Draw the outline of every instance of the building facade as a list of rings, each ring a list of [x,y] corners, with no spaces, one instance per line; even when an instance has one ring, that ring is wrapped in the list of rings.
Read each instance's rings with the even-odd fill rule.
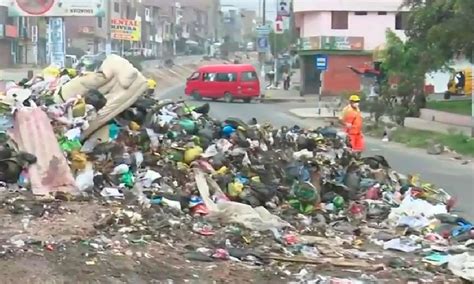
[[[407,18],[407,11],[401,10],[402,0],[381,0],[377,1],[365,0],[341,0],[337,1],[325,0],[293,0],[293,7],[295,22],[295,26],[300,38],[298,52],[300,56],[301,80],[301,94],[315,93],[325,95],[338,95],[347,91],[356,91],[361,89],[361,78],[352,71],[348,66],[359,68],[365,65],[372,65],[372,52],[384,44],[387,28],[393,31],[404,40],[404,30]],[[322,65],[316,66],[316,56],[326,58],[327,69],[323,71]]]
[[[242,16],[239,9],[233,5],[221,5],[221,10],[223,21],[223,38],[227,39],[229,42],[238,44],[242,42]]]
[[[147,54],[148,56],[167,57],[182,53],[189,49],[189,45],[197,47],[204,52],[208,44],[221,38],[220,0],[107,0],[104,17],[92,17],[84,16],[64,17],[66,49],[67,54],[89,53],[94,54],[106,51],[109,41],[111,45],[111,50],[120,53],[124,51],[126,55],[131,50],[136,54]],[[0,0],[0,53],[9,55],[0,57],[0,68],[21,64],[36,64],[43,65],[48,63],[47,54],[47,17],[8,17],[8,0]],[[133,41],[112,39],[111,24],[113,19],[126,19],[140,22],[140,39]]]
[[[257,21],[257,12],[253,10],[243,9],[240,11],[242,18],[242,29],[241,33],[243,38],[246,40],[251,41],[249,40],[254,40],[256,31]]]

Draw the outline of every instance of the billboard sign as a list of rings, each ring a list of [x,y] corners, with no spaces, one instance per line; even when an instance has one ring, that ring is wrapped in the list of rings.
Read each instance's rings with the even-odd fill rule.
[[[313,37],[300,38],[300,50],[331,50],[360,51],[364,50],[364,37],[351,37],[329,36],[317,36]]]
[[[364,38],[362,37],[354,37],[348,36],[350,37],[338,36],[322,36],[321,39],[321,49],[328,50],[356,50],[360,51],[364,49]]]
[[[106,2],[105,0],[70,0],[66,1],[62,0],[7,0],[9,5],[8,10],[8,15],[11,17],[57,17],[80,16],[90,16],[101,17],[105,16]]]
[[[125,19],[111,19],[111,35],[112,39],[120,40],[133,41],[141,41],[141,23],[140,21]]]
[[[270,33],[270,27],[265,25],[266,26],[260,26],[256,27],[256,32],[258,36],[268,36]]]
[[[278,4],[278,8],[277,15],[280,16],[285,17],[289,17],[290,15],[290,6],[287,0],[280,0]]]
[[[65,67],[65,43],[64,24],[62,18],[57,17],[55,18],[49,18],[48,37],[50,61],[51,64],[60,67]]]

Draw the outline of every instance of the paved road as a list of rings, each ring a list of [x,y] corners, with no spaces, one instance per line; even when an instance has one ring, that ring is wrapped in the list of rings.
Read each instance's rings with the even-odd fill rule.
[[[463,165],[458,161],[451,160],[446,157],[428,155],[423,150],[406,148],[402,145],[394,143],[384,143],[375,139],[367,138],[367,155],[380,154],[386,157],[392,167],[400,172],[410,174],[418,174],[425,180],[435,184],[445,189],[458,198],[458,205],[456,209],[460,214],[474,221],[474,207],[471,205],[474,200],[474,163],[467,165]],[[237,117],[245,121],[255,117],[260,123],[268,121],[277,126],[285,125],[290,126],[297,124],[306,127],[315,127],[325,124],[317,120],[305,120],[295,117],[288,113],[288,109],[302,106],[295,103],[275,104],[259,104],[255,103],[251,104],[246,104],[238,102],[230,104],[219,102],[210,102],[211,106],[211,115],[219,119],[223,119],[227,117]],[[177,87],[168,91],[162,98],[177,99],[184,96],[183,87]]]

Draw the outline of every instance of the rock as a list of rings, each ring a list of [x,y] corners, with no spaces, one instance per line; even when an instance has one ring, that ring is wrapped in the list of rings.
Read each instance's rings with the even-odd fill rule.
[[[444,146],[441,144],[437,143],[437,144],[430,145],[427,149],[427,153],[431,155],[439,155],[443,153],[444,151]]]

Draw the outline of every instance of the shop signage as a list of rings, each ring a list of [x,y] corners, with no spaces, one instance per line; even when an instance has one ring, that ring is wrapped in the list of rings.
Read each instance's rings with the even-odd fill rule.
[[[140,21],[124,19],[111,19],[111,35],[112,39],[120,40],[133,41],[141,41],[141,23]]]
[[[23,17],[58,17],[81,16],[90,16],[101,17],[105,16],[105,0],[45,0],[10,0],[11,4],[9,7],[8,12],[9,16],[14,17],[22,16]]]

